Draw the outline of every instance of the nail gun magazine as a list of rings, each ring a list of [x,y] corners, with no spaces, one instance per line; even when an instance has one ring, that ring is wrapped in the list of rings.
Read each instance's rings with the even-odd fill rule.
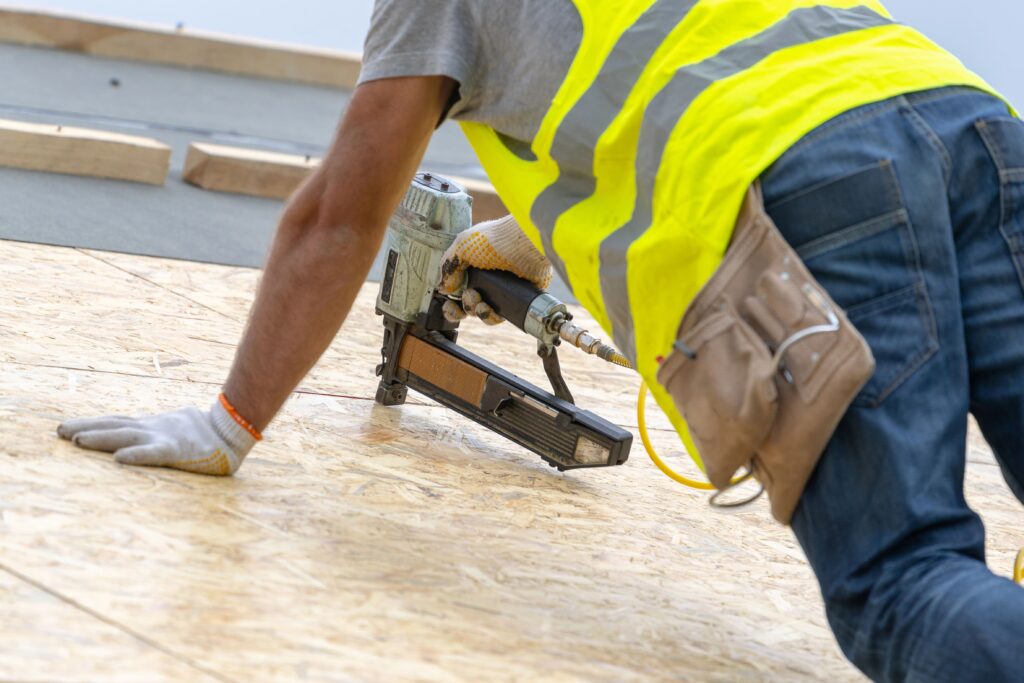
[[[376,368],[380,381],[376,398],[378,405],[393,406],[403,404],[410,388],[526,448],[559,470],[620,465],[627,460],[632,443],[631,433],[576,405],[560,370],[557,349],[562,340],[610,362],[628,367],[626,359],[573,324],[571,313],[562,302],[512,274],[500,271],[469,270],[468,282],[498,314],[536,340],[539,356],[553,388],[550,392],[533,385],[458,345],[458,324],[445,319],[442,310],[446,297],[437,292],[442,256],[458,234],[472,226],[472,200],[458,184],[427,172],[417,175],[390,222],[387,235],[386,268],[377,302],[377,313],[385,318],[382,363]]]

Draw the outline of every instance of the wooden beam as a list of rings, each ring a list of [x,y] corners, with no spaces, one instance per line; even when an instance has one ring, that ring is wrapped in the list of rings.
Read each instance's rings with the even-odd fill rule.
[[[185,181],[206,190],[277,199],[285,199],[292,194],[319,164],[320,160],[313,157],[269,152],[201,143],[194,143],[189,146],[183,177]]]
[[[169,167],[172,149],[156,140],[96,130],[5,120],[0,120],[0,166],[64,174],[123,180],[156,185],[164,185]]]
[[[494,188],[489,182],[455,176],[449,176],[449,178],[462,186],[473,199],[473,215],[474,221],[492,220],[506,216],[509,212]]]
[[[184,171],[184,180],[205,190],[243,194],[258,197],[284,199],[291,195],[320,162],[318,158],[194,142],[189,148]],[[490,220],[504,216],[508,213],[493,187],[488,182],[458,177],[448,177],[463,187],[474,198],[474,221]]]
[[[0,7],[0,42],[60,49],[125,60],[169,65],[337,88],[351,88],[355,86],[361,67],[361,56],[355,53],[284,44],[199,31],[188,28],[174,28],[5,5]]]

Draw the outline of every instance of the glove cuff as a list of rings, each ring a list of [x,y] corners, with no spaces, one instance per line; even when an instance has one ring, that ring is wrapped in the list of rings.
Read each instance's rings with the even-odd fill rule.
[[[513,216],[509,215],[498,219],[481,224],[477,227],[477,231],[486,236],[497,252],[509,260],[514,262],[523,260],[530,261],[543,260],[544,256],[536,248],[519,226]]]
[[[253,426],[240,416],[222,393],[211,409],[211,417],[214,429],[217,433],[233,450],[240,460],[248,454],[259,440],[262,440],[262,436]]]

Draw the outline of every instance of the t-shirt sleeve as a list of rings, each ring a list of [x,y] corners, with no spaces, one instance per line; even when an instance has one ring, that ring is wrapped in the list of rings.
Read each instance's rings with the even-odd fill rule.
[[[365,44],[360,83],[389,78],[415,76],[445,76],[459,82],[459,99],[465,100],[475,86],[475,70],[478,33],[475,29],[469,0],[376,0],[370,29]]]

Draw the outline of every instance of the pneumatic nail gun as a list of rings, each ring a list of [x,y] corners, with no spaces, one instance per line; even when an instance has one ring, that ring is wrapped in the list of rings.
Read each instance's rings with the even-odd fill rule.
[[[537,340],[538,352],[554,393],[539,388],[457,345],[459,324],[446,320],[442,310],[447,297],[437,291],[442,257],[458,234],[472,225],[472,200],[459,185],[435,175],[425,173],[417,175],[388,225],[386,268],[377,302],[377,313],[384,317],[383,362],[376,368],[380,381],[376,401],[387,406],[403,404],[409,387],[533,452],[559,470],[620,465],[627,460],[632,441],[631,433],[576,405],[560,370],[557,348],[562,340],[612,363],[629,367],[628,360],[575,325],[565,304],[509,272],[469,270],[467,283],[501,316]]]

